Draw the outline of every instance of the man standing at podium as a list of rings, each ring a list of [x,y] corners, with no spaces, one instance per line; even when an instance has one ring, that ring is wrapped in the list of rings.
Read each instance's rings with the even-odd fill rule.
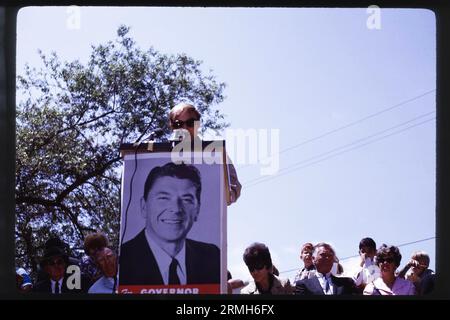
[[[200,210],[202,185],[200,174],[197,168],[191,165],[170,163],[153,168],[148,175],[144,187],[144,193],[140,202],[140,211],[145,221],[145,228],[135,237],[122,245],[120,257],[120,266],[119,277],[121,285],[173,285],[196,284],[220,284],[220,251],[217,245],[188,239],[187,236],[193,225],[197,220]]]
[[[193,105],[186,103],[179,103],[174,107],[170,110],[169,114],[170,128],[173,130],[180,129],[184,129],[188,131],[190,135],[192,141],[195,139],[200,139],[198,135],[198,130],[200,126],[200,122],[201,116],[197,109]],[[227,205],[230,205],[235,202],[236,202],[240,195],[242,187],[238,179],[236,170],[227,155],[228,168],[230,180],[230,198]]]

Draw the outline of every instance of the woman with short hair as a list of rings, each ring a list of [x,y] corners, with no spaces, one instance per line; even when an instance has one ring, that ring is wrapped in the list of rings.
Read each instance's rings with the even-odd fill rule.
[[[241,290],[241,294],[266,294],[270,295],[283,294],[293,294],[293,289],[288,279],[281,278],[273,273],[273,266],[269,249],[264,243],[254,243],[246,248],[243,255],[243,259],[248,268],[253,280],[245,287]]]
[[[400,265],[401,259],[402,257],[397,246],[390,246],[383,244],[378,250],[376,256],[376,263],[379,267],[381,276],[368,284],[365,288],[363,294],[366,295],[415,295],[416,291],[413,283],[400,277],[396,276],[395,272]]]

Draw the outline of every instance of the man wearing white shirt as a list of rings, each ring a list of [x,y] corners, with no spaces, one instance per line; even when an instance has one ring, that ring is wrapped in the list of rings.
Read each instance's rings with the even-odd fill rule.
[[[167,254],[159,245],[158,246],[146,230],[146,238],[148,242],[150,248],[154,255],[158,257],[156,261],[161,272],[163,279],[165,285],[168,285],[170,281],[170,266],[174,258],[178,262],[176,266],[176,271],[180,284],[186,284],[186,267],[185,260],[186,250],[184,244],[180,250],[173,258],[168,254]]]
[[[103,276],[98,279],[89,289],[88,293],[109,293],[111,294],[116,293],[117,281],[117,259],[116,255],[112,249],[105,247],[97,252],[94,257],[96,264],[102,272]]]
[[[294,293],[300,295],[338,295],[353,294],[355,291],[353,280],[350,278],[334,276],[331,272],[336,255],[334,249],[328,243],[320,243],[314,246],[313,256],[314,264],[316,268],[316,274],[312,277],[297,281]]]

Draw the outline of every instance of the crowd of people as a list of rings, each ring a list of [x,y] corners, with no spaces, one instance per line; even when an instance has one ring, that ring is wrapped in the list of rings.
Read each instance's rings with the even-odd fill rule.
[[[28,273],[22,268],[16,269],[16,282],[18,290],[23,293],[30,292],[34,292],[54,294],[75,293],[116,293],[117,283],[117,256],[116,251],[108,247],[108,242],[107,238],[103,233],[97,232],[88,235],[84,241],[84,254],[80,260],[74,257],[68,245],[58,237],[51,238],[46,241],[43,254],[39,261],[38,270],[35,277],[35,281],[33,281]]]
[[[241,294],[283,294],[306,295],[428,295],[434,290],[435,276],[434,270],[429,269],[430,259],[428,254],[423,251],[414,252],[410,260],[402,269],[398,270],[401,263],[402,256],[397,246],[383,244],[377,249],[375,241],[368,237],[362,239],[359,244],[360,262],[356,271],[350,275],[344,275],[344,270],[333,248],[330,244],[322,242],[317,244],[307,243],[301,246],[300,257],[303,263],[303,267],[299,269],[293,281],[279,276],[278,272],[274,272],[274,268],[268,247],[262,243],[255,243],[246,248],[243,258],[253,280],[247,283],[237,279],[228,279],[228,293],[237,293],[239,289]]]
[[[360,261],[357,269],[353,275],[345,274],[333,247],[327,243],[305,243],[300,250],[300,258],[303,264],[292,281],[281,276],[272,261],[269,249],[264,243],[254,243],[247,247],[243,254],[243,261],[248,269],[252,280],[248,281],[233,278],[228,271],[228,294],[313,295],[427,295],[433,291],[435,280],[435,273],[429,268],[430,260],[428,254],[422,251],[414,252],[406,265],[399,270],[402,256],[397,246],[382,244],[377,250],[375,242],[372,238],[363,238],[359,244]],[[88,235],[84,242],[84,254],[81,259],[73,258],[67,244],[57,238],[51,238],[46,243],[43,255],[39,262],[39,269],[34,281],[22,267],[16,270],[17,289],[22,293],[37,292],[52,294],[81,293],[96,293],[113,294],[118,293],[118,261],[116,251],[109,246],[107,237],[103,233],[97,232]],[[82,273],[77,281],[70,281],[69,267],[75,267]]]

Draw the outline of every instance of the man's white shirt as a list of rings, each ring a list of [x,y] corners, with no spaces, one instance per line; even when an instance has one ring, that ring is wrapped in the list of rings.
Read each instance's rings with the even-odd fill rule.
[[[55,281],[51,279],[50,278],[51,284],[51,290],[54,295],[55,293],[55,287],[56,281]],[[58,279],[59,290],[59,294],[61,293],[62,287],[63,279],[62,277],[59,281]]]
[[[352,277],[356,286],[359,286],[363,284],[367,284],[372,282],[378,278],[380,277],[380,270],[378,266],[374,263],[372,259],[368,258],[366,258],[362,267],[360,267],[358,272]]]
[[[181,285],[185,285],[187,283],[186,268],[186,257],[185,242],[182,248],[175,257],[172,257],[169,255],[150,237],[146,230],[146,238],[150,248],[154,256],[163,279],[164,284],[167,285],[169,284],[169,267],[171,263],[173,258],[175,258],[178,261],[177,272]]]
[[[331,279],[331,272],[330,272],[325,275],[316,271],[316,275],[318,279],[324,293],[324,294],[328,295],[332,295],[333,294],[334,286]],[[328,278],[329,289],[328,291],[326,290],[327,286],[327,280]]]

